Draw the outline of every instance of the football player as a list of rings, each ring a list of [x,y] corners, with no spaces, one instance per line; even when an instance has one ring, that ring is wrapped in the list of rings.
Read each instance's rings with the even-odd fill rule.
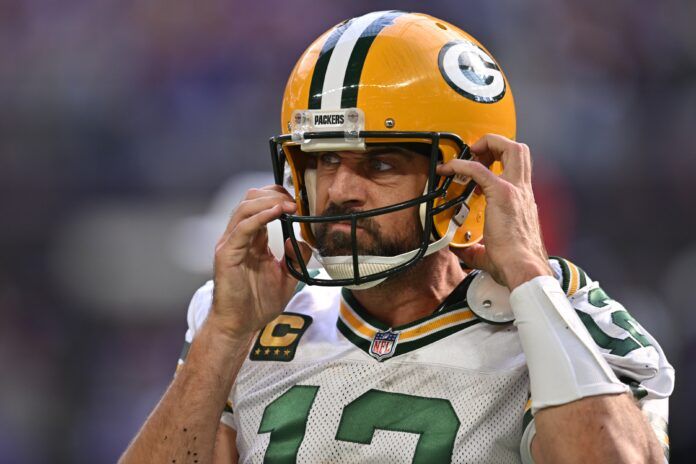
[[[173,383],[122,458],[122,462],[242,462],[247,463],[336,462],[495,463],[538,462],[665,462],[667,401],[673,386],[674,373],[657,342],[581,268],[562,258],[549,258],[543,245],[531,183],[530,149],[515,140],[515,116],[512,92],[500,65],[479,42],[453,25],[423,14],[383,10],[342,22],[317,39],[300,58],[290,76],[284,96],[281,123],[284,134],[271,139],[271,153],[277,184],[249,191],[234,212],[216,250],[214,279],[195,293],[189,309],[185,349]],[[268,250],[266,224],[279,218],[283,225],[286,258],[278,261]],[[307,265],[312,253],[323,266],[318,273]]]

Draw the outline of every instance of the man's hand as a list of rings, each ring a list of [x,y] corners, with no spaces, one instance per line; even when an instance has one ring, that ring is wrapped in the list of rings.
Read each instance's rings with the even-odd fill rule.
[[[258,189],[250,189],[233,214],[223,235],[216,246],[215,258],[214,295],[209,321],[224,332],[234,336],[246,336],[260,329],[281,312],[293,294],[297,281],[289,274],[284,260],[277,260],[268,247],[267,224],[278,218],[284,213],[292,213],[297,209],[294,200],[283,187],[273,185]],[[285,245],[286,254],[294,261],[298,261],[288,241]],[[305,244],[299,243],[306,259],[311,252]]]
[[[213,458],[226,462],[236,462],[236,448],[229,432],[221,434],[221,439],[226,439],[226,443],[216,445],[220,416],[235,379],[246,357],[253,333],[265,325],[283,310],[292,295],[297,281],[289,275],[284,260],[277,261],[269,249],[266,225],[283,214],[295,212],[295,203],[286,190],[279,186],[275,185],[250,190],[234,212],[223,235],[217,245],[215,255],[215,283],[212,307],[205,322],[196,335],[185,362],[160,402],[143,426],[120,460],[122,464],[133,463],[190,462],[192,453],[201,462],[213,462]],[[290,244],[285,243],[286,254],[295,262],[295,254]],[[301,243],[302,253],[310,252],[309,247]]]
[[[461,249],[452,249],[465,263],[473,268],[487,271],[498,281],[512,290],[519,285],[540,275],[553,275],[549,266],[541,235],[536,204],[534,199],[531,182],[531,160],[529,147],[498,135],[487,134],[470,147],[477,161],[453,160],[438,167],[438,175],[460,175],[472,178],[482,190],[487,202],[485,213],[484,238],[485,245],[477,244]],[[502,161],[503,172],[500,178],[487,168],[494,161]]]

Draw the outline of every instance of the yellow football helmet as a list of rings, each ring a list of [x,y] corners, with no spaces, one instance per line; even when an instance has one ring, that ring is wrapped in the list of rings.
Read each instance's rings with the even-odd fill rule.
[[[298,270],[289,265],[290,273],[308,284],[367,288],[412,265],[427,254],[447,246],[465,247],[482,240],[485,200],[471,181],[435,175],[436,164],[459,158],[470,159],[469,146],[486,133],[495,133],[514,139],[516,126],[513,96],[508,83],[499,65],[482,45],[467,33],[448,23],[424,14],[380,10],[340,23],[318,38],[300,57],[289,78],[283,99],[280,134],[270,140],[276,182],[282,186],[287,168],[290,173],[298,207],[297,214],[281,216],[285,238],[289,238],[299,255],[293,224],[299,223],[302,237],[310,246],[317,247],[312,225],[320,222],[350,221],[352,226],[353,253],[348,257],[317,257],[332,278],[324,279],[311,276],[303,262]],[[312,204],[314,185],[307,160],[317,152],[337,150],[363,151],[372,143],[427,143],[430,160],[429,179],[425,193],[412,201],[377,209],[333,216],[316,216]],[[357,220],[415,206],[420,206],[423,234],[420,248],[395,257],[359,256],[355,232]],[[489,168],[498,174],[503,169],[497,161]]]

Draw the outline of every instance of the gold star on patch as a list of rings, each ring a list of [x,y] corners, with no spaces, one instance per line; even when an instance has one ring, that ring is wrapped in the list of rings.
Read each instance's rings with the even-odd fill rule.
[[[261,354],[261,349],[259,348],[257,348],[254,352],[257,356]]]
[[[265,355],[269,355],[271,350],[268,348],[267,347],[264,351],[264,353]]]
[[[276,349],[275,348],[274,353],[277,357],[280,353],[280,350],[279,349]]]
[[[291,350],[287,349],[285,350],[284,351],[284,356],[287,357],[291,354]]]

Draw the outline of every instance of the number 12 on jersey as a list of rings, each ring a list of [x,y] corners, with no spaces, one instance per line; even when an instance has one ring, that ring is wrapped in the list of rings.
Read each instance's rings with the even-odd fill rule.
[[[430,398],[382,391],[371,389],[360,396],[346,406],[342,413],[336,436],[336,440],[370,445],[376,429],[420,434],[413,459],[413,463],[442,462],[450,462],[456,436],[460,422],[450,402],[440,398]],[[270,442],[264,457],[264,463],[269,464],[295,463],[300,446],[305,435],[309,413],[320,387],[295,385],[267,406],[264,412],[258,433],[271,433]]]

